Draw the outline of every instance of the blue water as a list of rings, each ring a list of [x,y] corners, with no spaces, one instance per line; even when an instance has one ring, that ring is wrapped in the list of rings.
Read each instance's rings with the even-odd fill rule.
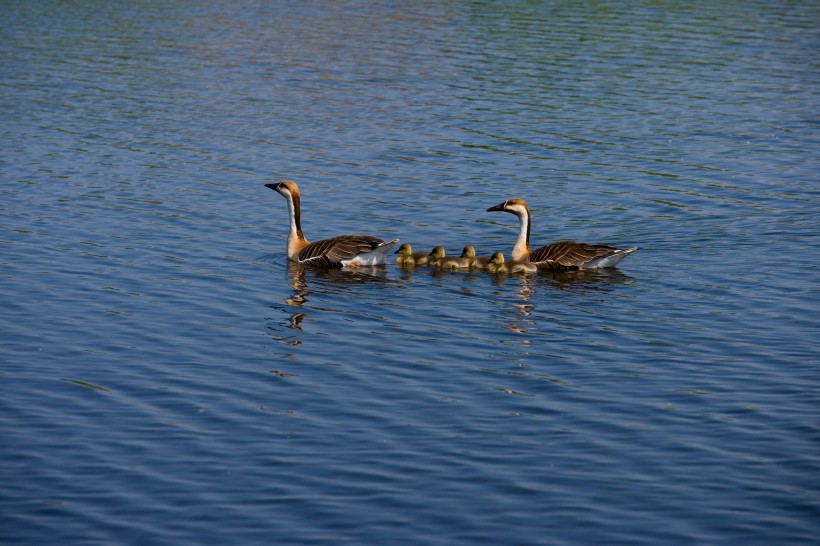
[[[422,544],[816,544],[820,531],[820,254],[820,56],[819,2],[378,2],[63,2],[5,2],[0,21],[0,543],[25,545]],[[483,254],[510,250],[518,229],[513,215],[484,211],[509,197],[525,197],[533,212],[535,245],[566,239],[641,247],[615,271],[512,277],[387,268],[359,272],[306,270],[286,264],[287,211],[284,200],[262,184],[288,178],[302,186],[304,231],[309,239],[362,231],[427,249],[442,243],[452,255],[469,242]]]

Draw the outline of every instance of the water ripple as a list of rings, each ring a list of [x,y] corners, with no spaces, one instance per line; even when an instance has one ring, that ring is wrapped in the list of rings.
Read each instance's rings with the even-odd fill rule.
[[[817,429],[817,212],[817,3],[596,3],[385,2],[56,4],[38,0],[5,6],[0,41],[0,150],[0,294],[2,309],[0,524],[9,543],[133,544],[405,543],[611,543],[812,544],[817,536]],[[354,272],[311,270],[288,264],[283,252],[288,224],[286,204],[262,184],[284,177],[301,183],[304,231],[310,239],[366,231],[429,249],[441,243],[451,254],[472,243],[482,253],[510,251],[517,228],[514,217],[484,212],[505,197],[524,196],[533,210],[532,242],[540,246],[563,238],[641,247],[619,270],[520,277],[388,267]]]

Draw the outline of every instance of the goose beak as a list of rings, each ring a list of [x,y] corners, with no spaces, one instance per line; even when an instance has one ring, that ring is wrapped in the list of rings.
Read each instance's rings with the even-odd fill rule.
[[[281,185],[281,183],[269,183],[264,185],[266,187],[273,190],[278,192],[279,188]]]
[[[505,211],[504,207],[506,203],[506,200],[505,202],[489,208],[485,210],[488,211]]]

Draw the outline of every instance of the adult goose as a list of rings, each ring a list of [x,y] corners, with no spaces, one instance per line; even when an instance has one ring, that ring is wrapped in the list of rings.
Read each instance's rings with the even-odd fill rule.
[[[283,196],[288,202],[290,221],[290,228],[287,240],[287,253],[288,259],[299,264],[326,267],[351,267],[381,265],[385,263],[387,253],[398,240],[385,241],[372,235],[342,235],[309,243],[301,230],[300,190],[296,183],[291,181],[277,182],[264,185]]]
[[[511,198],[498,205],[488,208],[487,211],[505,211],[516,215],[520,222],[520,231],[511,255],[512,261],[528,261],[536,265],[538,269],[549,270],[590,269],[613,267],[638,248],[621,249],[605,244],[590,244],[568,241],[557,242],[531,251],[529,243],[531,216],[527,203],[521,198]]]

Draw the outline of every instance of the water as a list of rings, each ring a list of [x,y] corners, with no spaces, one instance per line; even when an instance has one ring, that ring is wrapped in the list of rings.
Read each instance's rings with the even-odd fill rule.
[[[815,544],[820,530],[818,395],[818,146],[820,7],[817,2],[321,2],[35,2],[7,2],[0,14],[0,263],[0,435],[0,541],[4,544],[623,544]],[[511,248],[517,229],[514,216],[484,210],[508,197],[526,197],[534,213],[533,240],[538,245],[565,238],[641,248],[616,271],[499,279],[487,275],[399,270],[394,264],[374,272],[308,271],[287,264],[283,254],[287,223],[286,203],[262,184],[286,178],[301,184],[307,238],[365,231],[427,249],[441,243],[453,254],[470,242],[483,254]]]

